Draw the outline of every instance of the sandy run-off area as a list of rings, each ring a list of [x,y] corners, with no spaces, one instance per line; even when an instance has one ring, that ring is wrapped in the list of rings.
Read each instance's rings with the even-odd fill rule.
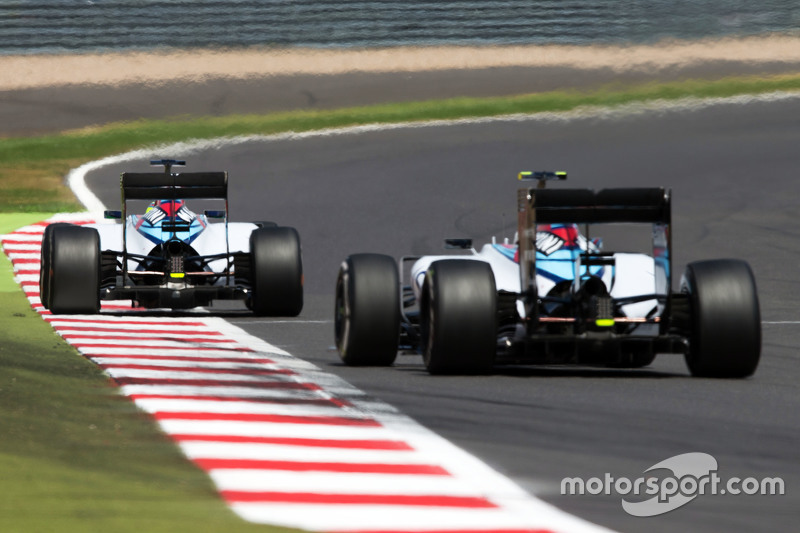
[[[63,85],[110,85],[176,81],[199,81],[217,78],[242,79],[304,74],[333,75],[351,72],[414,72],[502,67],[565,67],[590,69],[607,68],[618,70],[659,70],[691,66],[713,61],[729,61],[763,63],[800,63],[800,38],[775,36],[769,37],[688,42],[676,42],[645,46],[531,46],[398,48],[341,50],[319,49],[278,49],[204,50],[66,55],[30,55],[0,56],[0,91]]]

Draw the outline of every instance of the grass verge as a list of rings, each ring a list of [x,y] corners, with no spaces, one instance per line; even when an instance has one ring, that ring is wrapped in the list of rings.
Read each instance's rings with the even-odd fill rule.
[[[237,115],[221,117],[181,118],[127,122],[33,138],[14,138],[0,139],[0,161],[4,162],[0,172],[0,212],[61,211],[74,211],[81,208],[62,181],[69,169],[87,161],[143,147],[180,141],[252,134],[269,134],[288,131],[302,131],[376,123],[391,123],[569,110],[584,106],[617,106],[634,102],[659,100],[672,101],[689,97],[704,98],[800,90],[800,74],[762,78],[739,77],[713,81],[698,80],[630,86],[610,86],[590,92],[576,91],[556,91],[509,97],[485,98],[466,98],[358,107],[325,111],[300,111],[262,115]]]
[[[185,458],[167,436],[157,430],[150,416],[138,410],[100,369],[61,340],[47,323],[39,318],[12,277],[11,265],[5,254],[0,254],[0,418],[2,425],[0,444],[0,531],[5,533],[58,532],[172,533],[177,532],[280,532],[288,530],[250,524],[236,517],[221,500],[208,477]],[[48,217],[44,212],[19,215],[0,214],[0,235]]]

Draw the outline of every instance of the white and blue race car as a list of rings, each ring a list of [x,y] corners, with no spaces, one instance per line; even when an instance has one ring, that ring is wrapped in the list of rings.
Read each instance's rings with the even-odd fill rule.
[[[728,259],[694,262],[687,266],[678,291],[672,291],[670,191],[660,188],[585,190],[544,188],[545,180],[566,179],[566,172],[522,172],[519,178],[539,180],[539,187],[518,190],[518,238],[514,244],[492,242],[476,250],[469,239],[448,239],[448,247],[469,250],[462,255],[438,255],[402,258],[399,262],[380,254],[355,254],[346,259],[340,269],[336,287],[335,340],[341,359],[348,365],[392,365],[398,353],[421,353],[428,371],[435,374],[488,373],[497,364],[575,364],[636,368],[649,365],[659,353],[683,353],[692,375],[722,377],[747,377],[755,371],[760,357],[761,339],[760,311],[754,277],[746,261]],[[590,226],[614,224],[652,224],[652,254],[604,250],[601,241],[586,239]]]
[[[269,222],[237,223],[228,221],[227,198],[227,172],[173,173],[171,167],[185,165],[181,160],[157,160],[150,163],[164,166],[165,173],[125,173],[121,174],[122,211],[105,211],[106,218],[122,220],[122,224],[93,224],[81,226],[61,223],[49,225],[44,231],[41,252],[40,296],[44,307],[56,314],[95,313],[100,310],[100,302],[108,300],[131,300],[134,307],[184,309],[210,305],[215,299],[241,300],[258,315],[296,316],[303,307],[303,280],[300,241],[296,230]],[[193,213],[185,202],[189,200],[223,203],[223,209]],[[129,202],[136,200],[150,202],[143,214],[127,214]]]

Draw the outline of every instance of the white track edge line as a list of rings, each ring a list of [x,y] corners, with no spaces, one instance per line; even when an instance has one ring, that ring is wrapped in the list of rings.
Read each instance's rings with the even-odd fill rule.
[[[102,202],[86,185],[85,178],[88,173],[109,165],[150,157],[157,153],[189,153],[211,148],[217,148],[252,142],[269,142],[360,134],[403,129],[410,129],[493,123],[534,121],[551,122],[566,122],[582,119],[614,119],[649,113],[691,111],[724,105],[739,105],[800,99],[800,91],[776,91],[753,95],[747,94],[728,97],[706,98],[688,97],[675,100],[655,100],[631,103],[613,107],[581,106],[571,111],[555,112],[523,113],[485,117],[396,123],[381,123],[299,132],[292,131],[270,135],[250,135],[218,138],[206,140],[190,140],[183,142],[159,145],[123,153],[86,163],[68,172],[67,183],[73,192],[90,213],[102,213],[106,208]]]

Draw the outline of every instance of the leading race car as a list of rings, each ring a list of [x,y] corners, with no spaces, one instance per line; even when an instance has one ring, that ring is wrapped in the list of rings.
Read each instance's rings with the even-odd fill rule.
[[[171,167],[185,165],[184,161],[156,160],[151,165],[164,165],[165,172],[121,174],[122,211],[106,211],[106,218],[121,219],[123,224],[96,224],[81,226],[59,223],[49,225],[44,231],[41,252],[40,292],[42,304],[55,314],[98,313],[101,300],[132,300],[135,307],[183,309],[211,305],[213,300],[228,299],[242,300],[255,314],[271,316],[297,316],[303,308],[303,276],[299,235],[294,228],[278,226],[272,222],[236,223],[228,221],[227,194],[227,172],[173,173]],[[223,203],[223,210],[206,210],[201,215],[189,210],[186,200]],[[128,214],[129,202],[138,200],[151,201],[144,214]]]
[[[421,353],[428,371],[434,374],[488,373],[496,364],[577,364],[636,368],[649,365],[658,353],[683,353],[692,375],[741,378],[753,374],[759,362],[761,346],[760,311],[754,277],[746,261],[727,259],[694,262],[687,265],[677,293],[672,290],[670,191],[660,188],[642,188],[593,190],[544,188],[546,180],[566,180],[566,172],[521,172],[520,180],[539,180],[538,188],[525,187],[518,191],[518,243],[489,243],[464,255],[404,257],[398,262],[386,255],[360,254],[349,256],[340,267],[336,288],[335,339],[340,356],[347,365],[392,365],[398,352]],[[602,241],[585,238],[590,226],[615,223],[652,224],[652,254],[603,250]],[[447,240],[448,247],[471,248],[470,240]],[[400,273],[410,270],[409,283],[404,282]]]

